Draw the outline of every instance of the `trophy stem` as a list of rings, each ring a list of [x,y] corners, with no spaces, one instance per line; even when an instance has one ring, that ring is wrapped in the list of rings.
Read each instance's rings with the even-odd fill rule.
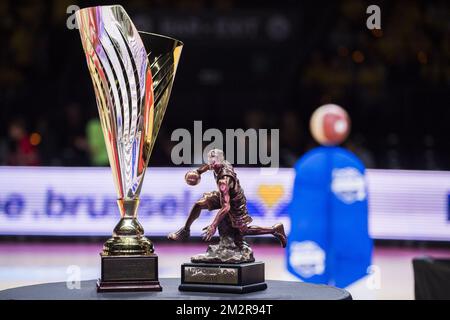
[[[137,219],[137,210],[139,203],[139,199],[119,199],[117,202],[120,210],[121,218],[113,231],[113,236],[104,245],[102,255],[106,256],[127,255],[152,255],[154,251],[152,242],[144,236],[144,229]]]

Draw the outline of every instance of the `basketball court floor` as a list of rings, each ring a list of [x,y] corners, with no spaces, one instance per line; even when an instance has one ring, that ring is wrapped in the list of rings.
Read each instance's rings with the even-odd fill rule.
[[[55,282],[72,280],[78,275],[81,280],[95,279],[99,277],[100,265],[99,253],[102,247],[102,243],[47,243],[25,242],[0,242],[0,290],[20,286],[49,282]],[[450,257],[450,249],[428,249],[389,247],[383,247],[377,246],[374,251],[373,264],[369,271],[369,275],[347,288],[355,299],[414,299],[414,284],[412,264],[412,258],[427,255],[437,257]],[[159,271],[160,277],[179,277],[181,263],[189,261],[190,256],[205,251],[205,245],[200,243],[192,244],[182,244],[156,243],[156,252],[159,256]],[[285,268],[285,251],[278,246],[267,244],[253,244],[256,259],[266,262],[266,279],[272,279],[297,281],[295,277],[287,272]]]

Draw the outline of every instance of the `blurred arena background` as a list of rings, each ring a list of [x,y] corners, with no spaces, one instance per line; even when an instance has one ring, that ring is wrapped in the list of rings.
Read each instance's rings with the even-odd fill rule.
[[[206,247],[197,240],[180,244],[167,243],[163,236],[179,227],[193,201],[202,192],[213,188],[212,179],[202,181],[202,187],[190,193],[183,181],[185,168],[175,168],[171,161],[171,132],[179,127],[192,130],[195,120],[203,120],[203,128],[280,128],[280,173],[274,177],[260,176],[258,165],[237,169],[250,201],[252,214],[264,225],[280,219],[290,225],[285,208],[290,198],[294,174],[292,168],[298,159],[317,144],[310,135],[308,124],[312,113],[320,104],[335,103],[345,108],[351,117],[353,131],[343,146],[356,154],[368,169],[370,235],[375,241],[372,268],[365,277],[348,288],[355,298],[378,299],[414,299],[413,258],[419,256],[450,257],[450,151],[448,123],[450,118],[450,10],[448,1],[378,1],[381,11],[381,29],[369,30],[366,25],[368,1],[213,1],[175,0],[171,1],[127,1],[124,6],[139,29],[176,37],[185,43],[170,102],[149,165],[149,172],[145,182],[140,218],[149,236],[154,236],[160,263],[160,277],[179,277],[179,265]],[[90,6],[117,2],[45,1],[6,1],[0,1],[0,57],[0,289],[36,283],[66,280],[69,266],[80,266],[82,280],[97,278],[99,274],[99,253],[118,216],[108,161],[101,136],[95,99],[78,32],[67,27],[69,5]],[[257,259],[265,261],[267,279],[295,280],[286,269],[285,253],[272,239],[253,239]],[[206,215],[196,225],[195,236],[207,224],[212,215]]]

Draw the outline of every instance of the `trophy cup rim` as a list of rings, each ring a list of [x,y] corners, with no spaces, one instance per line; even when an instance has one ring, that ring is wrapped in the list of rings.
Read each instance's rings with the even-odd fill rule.
[[[140,33],[148,35],[155,36],[168,39],[173,41],[175,42],[177,47],[183,47],[184,45],[184,43],[182,41],[172,37],[155,33],[139,30],[138,29],[138,33]]]
[[[155,33],[146,31],[138,30],[137,30],[139,34],[140,33],[159,37],[164,38],[171,40],[175,42],[177,47],[181,46],[182,47],[185,45],[182,41],[172,37]],[[124,9],[122,5],[118,4],[116,5],[106,5],[90,6],[81,8],[75,11],[76,14],[79,11],[86,10],[103,7],[105,8],[120,7],[122,10],[128,17],[131,21],[131,19],[128,15],[127,11]]]

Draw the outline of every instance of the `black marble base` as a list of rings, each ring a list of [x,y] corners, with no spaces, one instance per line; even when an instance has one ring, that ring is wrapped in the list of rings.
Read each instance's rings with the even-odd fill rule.
[[[143,256],[105,256],[101,255],[101,278],[97,282],[97,292],[104,292],[137,291],[161,291],[162,289],[159,283],[158,276],[158,259],[157,255]]]
[[[265,281],[264,262],[251,262],[253,263],[233,264],[199,263],[186,263],[181,266],[181,283],[178,290],[182,291],[212,292],[235,293],[246,293],[264,290],[268,287]]]

